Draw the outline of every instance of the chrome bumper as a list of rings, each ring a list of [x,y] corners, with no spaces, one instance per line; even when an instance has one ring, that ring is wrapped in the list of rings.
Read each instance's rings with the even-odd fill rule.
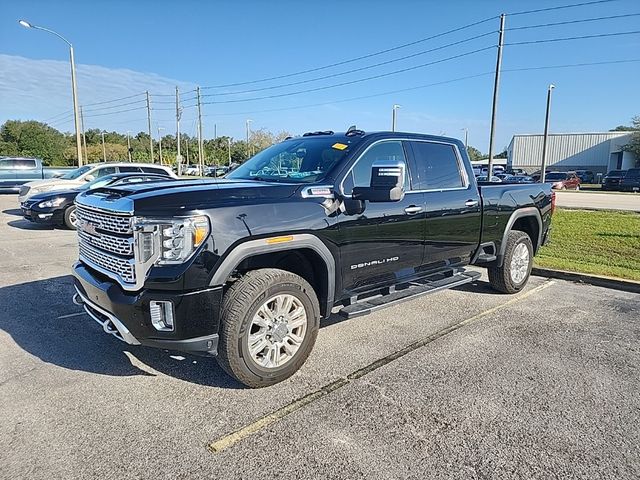
[[[73,302],[77,305],[82,306],[88,315],[103,327],[104,332],[112,335],[130,345],[139,345],[141,344],[130,332],[122,322],[113,315],[97,305],[88,300],[79,290],[76,285],[75,289],[77,293],[73,296]]]

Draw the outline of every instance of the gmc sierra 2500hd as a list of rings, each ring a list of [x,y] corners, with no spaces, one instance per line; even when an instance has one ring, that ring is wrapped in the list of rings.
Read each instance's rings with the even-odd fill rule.
[[[216,356],[223,369],[250,388],[271,385],[292,375],[306,360],[316,340],[320,320],[342,306],[339,315],[355,316],[420,295],[474,281],[479,275],[462,267],[471,264],[487,267],[491,285],[500,292],[513,293],[522,289],[528,280],[534,254],[547,238],[553,207],[553,196],[549,184],[477,185],[464,145],[454,138],[395,132],[366,133],[353,127],[345,133],[313,132],[278,143],[257,154],[221,180],[194,180],[132,185],[92,190],[76,197],[80,257],[74,268],[76,294],[74,298],[105,331],[128,343]]]

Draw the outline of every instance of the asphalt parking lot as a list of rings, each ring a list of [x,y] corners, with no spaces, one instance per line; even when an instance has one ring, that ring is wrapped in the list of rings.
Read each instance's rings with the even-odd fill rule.
[[[75,232],[33,226],[18,216],[16,195],[0,195],[0,478],[169,478],[419,478],[640,478],[640,295],[533,276],[527,290],[513,297],[492,293],[484,277],[474,284],[428,296],[349,321],[330,318],[322,326],[315,349],[300,372],[281,384],[262,390],[245,389],[225,375],[213,360],[127,345],[106,334],[73,304],[70,266],[76,256]]]

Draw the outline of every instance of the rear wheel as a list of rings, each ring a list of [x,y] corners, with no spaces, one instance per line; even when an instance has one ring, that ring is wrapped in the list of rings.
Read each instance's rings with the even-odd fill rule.
[[[223,300],[218,361],[222,368],[241,383],[253,388],[268,386],[286,379],[298,370],[306,360],[312,350],[318,332],[320,319],[318,299],[313,289],[303,278],[288,271],[270,268],[250,271],[232,285],[226,293]]]
[[[494,267],[488,268],[488,274],[491,287],[500,292],[512,294],[521,290],[526,284],[531,272],[533,257],[533,245],[530,238],[525,232],[514,230],[508,233],[505,249],[503,264],[501,267]]]
[[[77,228],[77,221],[76,208],[74,204],[65,210],[63,220],[64,218],[64,223],[67,228],[74,230]]]

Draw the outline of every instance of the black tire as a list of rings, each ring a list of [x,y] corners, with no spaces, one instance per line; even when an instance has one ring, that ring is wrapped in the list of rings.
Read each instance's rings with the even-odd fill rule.
[[[488,275],[491,287],[499,292],[511,294],[516,293],[524,288],[529,278],[531,272],[533,260],[533,245],[529,236],[524,232],[516,230],[508,232],[503,263],[502,267],[492,267],[488,268]],[[524,244],[528,250],[529,254],[529,258],[525,277],[520,281],[515,283],[511,273],[511,266],[515,248],[520,244]]]
[[[71,206],[67,208],[64,212],[64,214],[63,218],[64,224],[67,228],[72,230],[76,230],[76,226],[74,222],[73,223],[73,219],[75,216],[75,212],[76,208],[75,205],[71,205]]]
[[[288,271],[271,268],[248,271],[228,289],[223,298],[221,311],[220,336],[217,360],[221,367],[230,375],[248,387],[255,388],[269,386],[282,381],[294,374],[306,361],[315,343],[319,327],[320,315],[319,303],[315,292],[308,282],[301,277]],[[296,297],[303,305],[307,313],[307,331],[299,348],[289,361],[279,367],[269,368],[262,367],[249,355],[247,339],[250,332],[251,321],[260,307],[273,296],[282,293],[287,293]]]

